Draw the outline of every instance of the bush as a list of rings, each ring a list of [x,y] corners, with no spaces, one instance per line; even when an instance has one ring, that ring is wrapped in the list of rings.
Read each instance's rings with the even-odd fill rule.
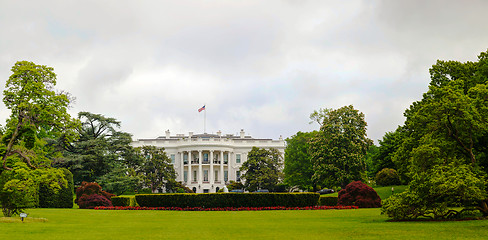
[[[337,206],[338,204],[338,197],[336,196],[320,196],[318,204],[320,206]]]
[[[114,206],[120,206],[124,207],[131,206],[133,207],[138,206],[136,202],[135,196],[115,196],[111,198],[112,204]]]
[[[116,195],[103,191],[102,189],[98,184],[94,182],[90,183],[86,182],[82,182],[81,186],[76,190],[76,195],[77,197],[75,201],[79,206],[81,208],[92,208],[96,206],[112,206],[111,197]]]
[[[380,186],[384,186],[397,185],[401,184],[400,178],[396,170],[388,168],[384,168],[376,174],[375,181],[376,179],[376,184]]]
[[[93,209],[94,207],[101,206],[108,207],[112,206],[112,205],[111,201],[104,196],[97,194],[87,195],[83,194],[78,200],[78,204],[81,209]]]
[[[339,197],[338,204],[346,206],[357,206],[361,208],[372,208],[381,207],[381,200],[380,198],[374,189],[368,186],[360,181],[356,181],[347,185],[346,188],[341,190],[338,195]]]
[[[289,207],[298,207],[315,206],[317,203],[320,195],[316,193],[229,193],[183,194],[176,193],[174,194],[140,194],[136,195],[136,202],[142,207],[179,207],[183,208],[188,207],[202,207],[207,208],[230,207],[272,207],[276,206]]]
[[[73,188],[74,188],[73,175],[69,170],[62,168],[64,174],[64,178],[66,179],[68,183],[67,187],[62,187],[55,193],[51,187],[47,184],[41,182],[39,189],[39,207],[44,208],[73,208],[73,193],[74,195]]]
[[[227,187],[229,191],[237,189],[244,189],[244,185],[240,182],[230,181],[230,183],[231,184],[227,185]]]
[[[14,165],[13,170],[3,170],[0,174],[0,202],[3,214],[6,217],[11,217],[12,215],[20,213],[23,209],[35,207],[39,204],[38,191],[38,183],[35,179],[35,175],[30,170],[25,163],[19,162]]]
[[[486,183],[484,178],[473,173],[469,166],[457,166],[453,163],[446,166],[436,166],[429,170],[415,175],[406,190],[400,194],[396,194],[390,197],[383,202],[382,213],[396,220],[404,220],[415,219],[421,217],[436,219],[446,219],[459,218],[486,199],[487,194],[485,190]],[[464,208],[460,211],[450,208],[454,206],[460,206]]]

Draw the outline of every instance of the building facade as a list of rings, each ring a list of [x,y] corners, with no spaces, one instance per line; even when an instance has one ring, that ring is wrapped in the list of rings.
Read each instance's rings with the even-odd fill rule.
[[[265,149],[276,148],[283,156],[285,148],[285,143],[281,136],[278,140],[268,139],[257,139],[250,136],[245,136],[245,132],[242,129],[239,135],[228,134],[224,135],[219,131],[217,134],[193,134],[191,131],[188,135],[180,134],[171,137],[169,129],[165,136],[152,139],[140,139],[132,143],[133,147],[150,146],[163,147],[171,160],[177,174],[176,180],[183,183],[192,190],[197,193],[206,193],[217,192],[232,181],[241,181],[240,177],[242,173],[238,170],[247,159],[248,152],[254,147],[265,148]]]

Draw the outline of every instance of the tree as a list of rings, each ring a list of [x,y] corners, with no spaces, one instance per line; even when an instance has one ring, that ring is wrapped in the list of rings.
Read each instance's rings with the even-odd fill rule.
[[[167,183],[171,184],[175,181],[176,177],[176,173],[170,159],[169,158],[163,148],[158,148],[154,146],[143,146],[142,148],[138,148],[140,156],[144,158],[144,160],[139,172],[142,176],[143,182],[145,186],[147,186],[154,192],[166,185]]]
[[[79,112],[78,117],[82,124],[77,130],[79,137],[77,141],[71,143],[63,141],[64,154],[64,158],[59,160],[55,165],[65,167],[71,170],[74,176],[75,184],[79,185],[82,181],[86,181],[90,182],[97,181],[103,176],[110,173],[111,177],[117,177],[124,178],[126,171],[120,172],[120,168],[127,169],[133,164],[134,154],[131,145],[132,139],[130,134],[116,130],[120,127],[120,122],[113,118],[98,114],[86,112]],[[113,175],[117,173],[121,173],[117,176]],[[141,163],[137,161],[136,165]],[[116,171],[116,173],[111,173],[112,171]]]
[[[19,61],[12,68],[13,73],[6,82],[3,100],[7,108],[11,110],[11,114],[4,129],[0,142],[0,146],[2,157],[2,170],[0,170],[0,202],[5,216],[16,213],[26,206],[37,206],[39,186],[41,184],[49,191],[56,193],[62,187],[67,187],[67,182],[64,173],[60,170],[51,168],[51,158],[57,154],[54,147],[49,144],[50,140],[63,136],[64,141],[73,141],[76,137],[74,130],[79,123],[66,112],[71,100],[68,93],[55,91],[56,76],[52,68],[25,61]]]
[[[267,189],[274,190],[282,179],[282,157],[280,152],[276,149],[272,148],[268,150],[261,148],[253,147],[248,154],[248,158],[246,162],[245,161],[239,170],[245,173],[240,177],[245,180],[244,187],[249,191],[255,191],[259,189]]]
[[[385,168],[397,169],[396,165],[393,163],[392,158],[395,153],[401,145],[403,139],[403,135],[402,128],[398,127],[395,132],[387,132],[379,142],[378,152],[372,156],[373,166],[374,164],[373,174],[377,173]]]
[[[405,112],[406,120],[403,129],[403,140],[391,160],[399,167],[398,171],[412,180],[404,193],[390,200],[384,210],[391,218],[416,218],[422,216],[437,218],[447,218],[460,215],[457,211],[446,209],[453,204],[469,208],[472,201],[479,201],[479,209],[488,216],[487,197],[485,190],[486,186],[484,179],[488,169],[488,72],[488,52],[482,52],[478,58],[478,62],[439,61],[430,69],[431,81],[428,92],[423,95],[422,100],[413,103]],[[439,181],[449,181],[449,185],[442,185]],[[468,190],[470,196],[466,196]]]
[[[361,175],[365,170],[364,157],[368,148],[373,142],[366,137],[366,128],[367,124],[364,119],[364,114],[355,109],[350,105],[334,110],[328,109],[325,113],[322,125],[319,132],[311,141],[311,148],[313,167],[315,172],[312,179],[320,185],[329,187],[334,186],[340,186],[343,188],[349,183],[353,181],[361,180]]]
[[[32,147],[34,141],[37,134],[44,132],[54,133],[58,135],[63,133],[67,141],[75,139],[74,129],[78,123],[71,118],[67,111],[70,101],[69,94],[62,92],[55,92],[53,89],[56,83],[56,76],[52,68],[25,61],[18,61],[12,68],[13,73],[6,82],[3,101],[7,108],[11,110],[11,115],[8,121],[6,134],[4,134],[6,145],[5,151],[2,156],[3,168],[7,170],[13,170],[7,164],[7,158],[15,154],[20,156],[30,168],[37,168],[31,162],[29,147]],[[19,144],[19,139],[24,142]]]
[[[417,174],[413,177],[412,181],[404,192],[392,196],[385,201],[381,212],[392,218],[398,220],[415,219],[421,217],[436,219],[459,218],[462,212],[469,210],[475,210],[474,206],[486,198],[485,179],[474,174],[470,167],[464,164],[454,162],[447,165],[438,165],[425,172]],[[466,208],[460,210],[449,208],[455,206],[462,206]]]
[[[291,187],[297,187],[303,190],[314,191],[318,190],[316,184],[312,181],[312,177],[314,173],[313,168],[311,156],[310,151],[310,142],[311,140],[317,132],[317,131],[306,133],[298,132],[293,136],[286,139],[286,143],[284,167],[284,183]]]

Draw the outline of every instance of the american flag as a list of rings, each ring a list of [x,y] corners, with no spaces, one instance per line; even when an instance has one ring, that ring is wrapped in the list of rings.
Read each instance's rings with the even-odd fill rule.
[[[199,111],[197,112],[200,112],[204,110],[205,110],[205,105],[197,110]]]

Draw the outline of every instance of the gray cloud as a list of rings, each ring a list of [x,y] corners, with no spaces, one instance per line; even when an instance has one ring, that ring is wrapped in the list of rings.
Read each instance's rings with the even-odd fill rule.
[[[159,137],[168,128],[174,133],[203,132],[203,113],[196,112],[203,104],[207,104],[207,132],[236,133],[242,128],[254,136],[267,138],[288,137],[299,131],[310,131],[318,127],[308,124],[308,116],[314,109],[339,107],[352,104],[367,116],[369,137],[376,140],[403,123],[403,111],[425,91],[429,82],[428,68],[438,59],[475,60],[478,53],[487,49],[488,35],[485,24],[488,18],[483,11],[488,4],[484,1],[262,1],[179,1],[46,1],[38,2],[0,1],[0,79],[6,80],[10,74],[9,68],[18,60],[27,60],[54,67],[58,77],[58,87],[68,91],[77,97],[73,115],[82,110],[105,114],[120,120],[124,131],[131,132],[137,138]],[[1,105],[0,119],[7,119],[8,113]]]

